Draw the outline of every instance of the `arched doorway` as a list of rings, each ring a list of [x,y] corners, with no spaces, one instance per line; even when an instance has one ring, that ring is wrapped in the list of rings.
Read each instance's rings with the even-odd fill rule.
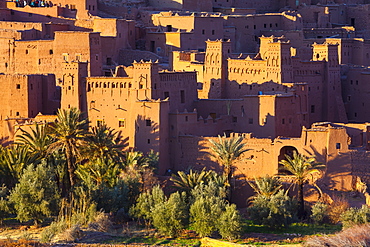
[[[293,153],[294,151],[298,153],[298,151],[295,147],[291,146],[285,146],[281,148],[280,151],[278,158],[278,162],[282,161],[280,160],[285,160],[287,155],[291,157],[293,156]],[[279,162],[278,166],[278,174],[285,175],[291,175],[291,173],[287,171],[283,171],[281,170],[282,166]]]

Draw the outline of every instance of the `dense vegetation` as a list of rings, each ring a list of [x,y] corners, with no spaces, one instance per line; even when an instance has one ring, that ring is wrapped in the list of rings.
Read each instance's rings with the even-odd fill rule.
[[[345,202],[338,200],[328,203],[322,200],[312,206],[311,212],[304,212],[303,187],[312,173],[319,172],[323,166],[315,162],[313,157],[305,157],[297,153],[281,162],[283,168],[291,173],[298,186],[298,199],[290,197],[278,178],[266,176],[249,182],[256,193],[253,197],[245,199],[250,203],[246,215],[241,215],[235,205],[230,203],[232,187],[230,181],[234,171],[234,162],[247,150],[242,138],[227,138],[219,136],[218,141],[210,141],[211,147],[210,154],[218,160],[223,168],[222,174],[207,170],[197,171],[191,169],[187,172],[181,171],[172,174],[170,179],[177,192],[166,194],[156,178],[155,171],[158,164],[158,154],[152,151],[146,154],[133,150],[124,152],[126,145],[120,134],[103,124],[97,127],[88,128],[88,123],[77,109],[60,110],[57,115],[57,121],[51,125],[34,125],[28,132],[24,131],[18,136],[13,144],[0,149],[0,181],[3,185],[0,189],[0,221],[12,214],[21,222],[31,221],[36,225],[48,220],[51,224],[42,232],[42,240],[47,243],[60,233],[67,233],[71,241],[77,238],[82,225],[98,231],[109,231],[113,223],[123,223],[134,219],[141,224],[154,227],[162,236],[177,237],[189,230],[193,231],[200,237],[220,235],[224,239],[236,239],[253,226],[261,225],[271,230],[287,229],[293,222],[308,221],[315,225],[343,223],[346,228],[357,224],[364,224],[370,222],[370,210],[366,205],[359,209],[349,208]]]

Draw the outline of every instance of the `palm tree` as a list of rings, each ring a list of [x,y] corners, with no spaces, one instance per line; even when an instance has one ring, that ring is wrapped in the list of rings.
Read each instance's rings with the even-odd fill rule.
[[[234,161],[240,157],[240,155],[249,150],[244,148],[246,143],[242,143],[244,137],[239,137],[227,138],[225,134],[222,138],[219,134],[218,138],[218,142],[212,139],[208,139],[211,144],[210,148],[212,151],[211,156],[215,157],[218,161],[223,167],[223,172],[228,181],[229,185],[233,174],[234,167],[233,165]]]
[[[22,145],[28,145],[29,147],[30,152],[36,157],[40,159],[45,158],[47,157],[48,151],[47,151],[49,146],[52,142],[52,138],[50,137],[48,133],[49,129],[47,125],[40,125],[36,123],[35,128],[31,128],[29,133],[21,128],[23,134],[17,137],[17,142],[15,143],[18,143]]]
[[[77,158],[81,157],[79,148],[86,143],[87,129],[87,122],[85,119],[81,119],[81,112],[76,108],[72,108],[67,110],[63,109],[59,109],[57,115],[57,121],[51,127],[51,136],[54,142],[49,146],[48,151],[49,153],[61,150],[65,155],[67,166],[67,173],[69,180],[69,184],[67,187],[69,190],[75,183],[75,174],[76,164]]]
[[[205,171],[204,169],[200,172],[190,169],[189,173],[188,174],[183,171],[178,171],[177,174],[172,174],[170,179],[174,184],[174,186],[181,190],[186,192],[188,193],[198,185],[202,184],[207,183],[210,178],[211,180],[212,172],[214,171],[208,170],[210,171]]]
[[[22,174],[24,169],[29,165],[35,163],[35,157],[30,155],[29,145],[20,145],[16,144],[5,148],[1,146],[0,151],[0,171],[1,179],[6,181],[1,181],[7,183],[10,187],[18,181]]]
[[[259,195],[269,198],[278,192],[282,186],[281,181],[274,177],[266,176],[254,179],[254,182],[248,182],[249,184],[255,192]],[[257,196],[252,196],[251,199],[253,199]]]
[[[89,188],[95,185],[100,186],[102,183],[111,188],[117,184],[120,172],[121,172],[121,168],[119,164],[110,159],[103,161],[100,159],[96,159],[92,161],[79,166],[76,173],[81,180],[85,182],[85,183]]]
[[[124,164],[124,173],[129,176],[133,178],[134,177],[141,178],[141,173],[145,170],[149,168],[146,158],[142,152],[136,151],[131,151],[126,153],[126,158]]]
[[[108,162],[108,160],[119,161],[120,158],[123,158],[122,148],[126,145],[124,145],[118,132],[115,131],[109,127],[105,124],[95,127],[91,128],[91,134],[87,137],[88,143],[87,147],[85,150],[85,156],[87,156],[90,161],[98,159],[102,162]]]
[[[318,172],[326,166],[320,163],[317,163],[315,157],[306,157],[300,154],[293,150],[293,157],[289,156],[290,155],[285,155],[286,159],[279,162],[282,165],[281,170],[290,172],[295,178],[295,182],[298,187],[298,205],[299,203],[298,216],[303,218],[304,212],[304,205],[303,188],[304,184],[310,175]]]

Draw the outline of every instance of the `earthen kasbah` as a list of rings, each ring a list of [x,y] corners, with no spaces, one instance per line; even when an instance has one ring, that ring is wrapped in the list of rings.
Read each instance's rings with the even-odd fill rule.
[[[207,168],[220,170],[219,166],[209,154],[209,140],[225,133],[228,137],[243,136],[248,148],[236,165],[235,174],[249,178],[278,174],[279,161],[295,150],[307,156],[313,155],[328,166],[322,186],[330,190],[354,190],[357,181],[370,182],[370,106],[370,5],[368,0],[280,0],[87,0],[0,0],[0,133],[3,140],[13,140],[20,132],[37,122],[46,123],[54,120],[58,108],[79,108],[94,126],[104,123],[117,130],[128,139],[129,148],[145,152],[152,150],[160,153],[159,175],[165,175],[172,171]]]

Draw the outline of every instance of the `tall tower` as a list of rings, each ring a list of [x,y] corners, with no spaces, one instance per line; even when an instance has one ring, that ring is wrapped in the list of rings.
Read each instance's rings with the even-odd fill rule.
[[[133,88],[136,92],[136,99],[140,100],[161,98],[161,94],[157,95],[153,89],[157,89],[159,86],[157,84],[159,80],[159,76],[158,72],[159,68],[158,66],[158,62],[152,62],[151,60],[147,62],[142,60],[139,62],[134,61],[133,65],[134,69],[132,90]]]
[[[338,44],[330,44],[326,43],[322,44],[318,44],[314,43],[313,46],[313,61],[324,61],[324,74],[322,80],[322,88],[321,92],[322,102],[322,106],[321,119],[318,121],[334,121],[347,122],[348,120],[345,113],[344,105],[341,93],[340,68],[339,64],[338,49]]]
[[[267,80],[271,80],[278,83],[289,82],[293,82],[293,70],[291,54],[291,46],[289,41],[282,41],[282,38],[277,38],[273,36],[269,37],[261,37],[260,39],[261,41],[260,52],[262,59],[267,60],[267,66],[266,70],[267,74]]]
[[[207,47],[206,51],[205,64],[204,79],[203,88],[199,95],[200,98],[213,98],[215,99],[220,98],[224,98],[226,94],[226,83],[228,75],[227,66],[227,60],[231,52],[231,44],[230,40],[217,40],[215,41],[206,41]]]
[[[63,68],[63,72],[61,85],[62,89],[61,98],[61,109],[67,109],[73,107],[75,107],[81,110],[81,112],[87,112],[86,91],[86,82],[85,78],[87,77],[87,71],[88,62],[66,62],[62,64]]]

